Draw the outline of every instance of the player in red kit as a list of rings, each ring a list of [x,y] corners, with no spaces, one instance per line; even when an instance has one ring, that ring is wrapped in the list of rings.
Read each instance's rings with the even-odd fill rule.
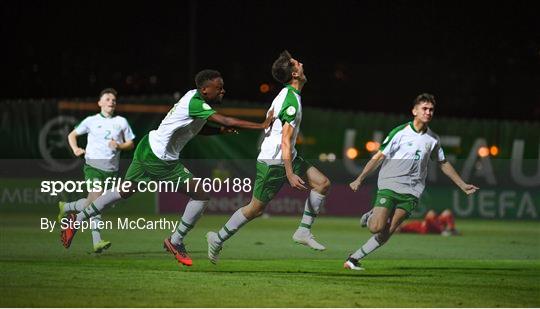
[[[422,221],[418,220],[414,220],[409,222],[405,224],[400,227],[399,232],[404,233],[432,234],[440,234],[444,236],[457,235],[459,234],[455,227],[455,223],[453,214],[449,209],[445,209],[439,216],[434,210],[429,210]]]

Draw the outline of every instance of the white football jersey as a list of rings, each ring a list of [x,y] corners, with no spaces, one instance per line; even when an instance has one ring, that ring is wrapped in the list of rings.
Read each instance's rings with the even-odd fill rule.
[[[427,175],[427,169],[430,158],[441,162],[445,161],[445,157],[444,152],[441,146],[439,137],[429,128],[424,132],[418,132],[414,129],[412,121],[394,128],[382,143],[380,150],[386,157],[379,172],[378,183],[378,189],[388,189],[401,194],[411,194],[419,198],[425,187],[425,182]]]
[[[257,159],[271,165],[283,165],[281,146],[283,125],[288,122],[293,128],[293,134],[291,138],[291,145],[292,161],[296,158],[297,152],[295,148],[296,141],[300,128],[302,117],[302,110],[300,92],[289,84],[280,91],[280,92],[273,101],[271,106],[267,112],[267,116],[272,108],[275,119],[272,126],[265,130],[265,137],[261,146],[261,149]]]
[[[152,130],[149,134],[149,143],[154,154],[160,159],[166,161],[178,160],[180,152],[190,139],[197,135],[207,121],[206,119],[216,112],[210,105],[206,103],[198,91],[195,89],[187,92],[173,107],[162,121],[157,130]]]
[[[113,139],[118,143],[123,143],[129,140],[133,140],[135,136],[126,119],[120,116],[106,117],[100,113],[86,118],[75,128],[75,132],[79,135],[88,134],[87,143],[85,150],[85,156],[86,164],[98,169],[105,171],[117,171],[119,168],[120,150],[115,150],[109,147],[109,142]]]

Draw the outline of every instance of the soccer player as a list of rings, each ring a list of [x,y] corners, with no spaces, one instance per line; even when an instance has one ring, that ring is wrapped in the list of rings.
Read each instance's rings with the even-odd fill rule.
[[[126,190],[108,192],[97,199],[86,209],[76,214],[68,215],[68,224],[64,224],[61,234],[61,239],[64,246],[69,247],[77,230],[74,221],[79,222],[100,214],[106,207],[122,199],[128,198],[136,191],[138,182],[155,181],[170,181],[181,184],[180,189],[191,198],[186,206],[185,210],[179,222],[177,230],[168,238],[164,242],[165,249],[174,255],[178,262],[188,266],[192,266],[192,260],[189,256],[184,244],[183,239],[194,226],[208,205],[209,195],[199,187],[196,191],[186,189],[196,187],[193,174],[179,161],[180,153],[184,146],[197,134],[216,134],[222,132],[235,132],[231,128],[255,129],[260,130],[268,128],[273,120],[270,115],[263,123],[256,123],[222,115],[216,112],[210,104],[219,104],[225,93],[223,80],[220,73],[214,70],[202,70],[195,76],[196,89],[188,91],[172,108],[162,121],[158,128],[142,138],[136,149],[133,160],[128,170],[125,179],[130,182],[130,187]],[[223,126],[219,128],[213,128],[205,126],[208,120]],[[187,180],[190,182],[187,188],[183,182]]]
[[[114,114],[116,106],[117,94],[116,89],[108,88],[101,91],[98,104],[101,110],[98,114],[85,118],[68,136],[68,142],[73,152],[77,157],[85,155],[84,175],[86,180],[97,181],[103,186],[105,179],[117,177],[119,167],[120,153],[134,148],[133,140],[135,136],[130,126],[125,118]],[[103,190],[89,190],[87,197],[73,202],[59,202],[59,209],[58,222],[67,214],[81,211],[87,207],[104,192]],[[99,224],[101,220],[101,214],[91,218],[93,249],[95,253],[100,253],[111,246],[111,242],[101,239]],[[77,143],[77,137],[88,133],[87,145],[85,149],[79,147]]]
[[[439,215],[433,210],[429,210],[425,215],[423,220],[413,220],[406,223],[400,226],[396,231],[402,233],[432,234],[440,234],[443,236],[459,235],[459,233],[455,227],[455,222],[453,214],[450,209],[446,209]]]
[[[315,240],[311,231],[311,227],[317,215],[324,204],[330,185],[328,178],[298,155],[295,146],[297,136],[299,132],[302,116],[301,91],[307,80],[302,63],[291,57],[290,52],[284,51],[272,65],[272,75],[279,82],[285,85],[273,102],[267,115],[274,115],[276,119],[272,126],[266,132],[256,166],[257,172],[252,198],[249,204],[237,210],[218,232],[207,232],[208,256],[212,263],[216,263],[224,242],[232,236],[246,223],[261,215],[268,204],[286,181],[294,188],[301,190],[307,190],[305,181],[300,176],[305,176],[310,187],[312,188],[306,201],[303,215],[300,225],[292,237],[295,242],[305,245],[316,250],[325,250],[325,247]]]
[[[378,152],[372,157],[356,180],[350,183],[351,190],[357,191],[366,177],[382,163],[378,179],[378,189],[373,209],[362,216],[361,221],[362,226],[367,226],[374,235],[345,261],[344,265],[345,269],[362,270],[359,261],[376,249],[385,244],[400,225],[410,214],[416,206],[425,186],[428,165],[430,158],[437,160],[442,171],[466,194],[472,194],[480,188],[473,185],[465,183],[445,157],[439,138],[428,126],[433,117],[435,105],[435,97],[430,94],[424,93],[417,96],[413,103],[412,113],[414,117],[413,121],[401,125],[393,129],[382,143]]]

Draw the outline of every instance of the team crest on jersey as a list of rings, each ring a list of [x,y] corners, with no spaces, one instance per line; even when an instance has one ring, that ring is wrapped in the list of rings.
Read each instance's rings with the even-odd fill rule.
[[[186,168],[184,166],[184,172],[190,174],[190,171]]]
[[[431,144],[430,143],[426,143],[425,146],[426,153],[427,151],[428,153],[431,148]]]
[[[287,108],[286,111],[287,115],[291,116],[295,114],[296,112],[296,108],[292,106],[291,106]]]
[[[386,198],[382,197],[384,198],[382,198],[379,200],[380,204],[384,204],[386,202]]]
[[[203,109],[206,110],[210,110],[211,109],[210,105],[206,104],[208,103],[203,103],[202,106]]]

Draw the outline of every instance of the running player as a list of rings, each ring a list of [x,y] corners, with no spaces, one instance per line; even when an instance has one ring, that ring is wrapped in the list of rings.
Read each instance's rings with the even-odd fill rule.
[[[301,190],[306,190],[307,186],[301,175],[307,179],[308,185],[312,188],[306,201],[303,215],[300,225],[292,237],[294,241],[316,250],[325,250],[324,246],[315,240],[311,230],[315,218],[324,204],[331,183],[326,176],[299,156],[294,146],[299,132],[302,118],[302,109],[300,93],[307,80],[302,63],[290,56],[289,52],[284,51],[272,65],[272,74],[275,79],[285,85],[273,102],[267,115],[275,114],[276,120],[271,127],[267,130],[256,165],[257,173],[252,198],[249,204],[237,210],[218,232],[207,232],[208,256],[212,263],[216,263],[224,242],[235,234],[246,223],[261,215],[268,204],[286,181],[294,188]]]
[[[466,194],[472,194],[478,190],[476,186],[465,183],[445,157],[439,138],[428,126],[433,117],[435,105],[435,98],[432,94],[422,93],[415,99],[412,110],[413,121],[401,125],[392,130],[383,142],[378,152],[372,157],[356,180],[350,183],[351,190],[357,191],[366,177],[382,163],[378,179],[378,189],[374,205],[371,211],[363,215],[361,220],[362,226],[367,226],[374,235],[361,247],[346,260],[344,264],[345,269],[363,270],[358,261],[373,251],[386,243],[399,226],[411,213],[416,206],[425,186],[428,165],[430,158],[437,160],[442,171]]]
[[[158,128],[142,138],[136,149],[133,160],[126,174],[126,179],[131,185],[127,190],[120,192],[114,191],[108,192],[97,199],[86,209],[76,215],[72,214],[68,217],[70,225],[66,223],[61,233],[61,239],[64,246],[69,247],[76,232],[74,221],[83,221],[99,214],[108,206],[120,200],[130,197],[136,190],[138,182],[144,182],[149,180],[160,181],[171,181],[182,184],[181,190],[191,198],[188,203],[178,225],[177,230],[168,238],[164,242],[165,249],[174,255],[178,262],[188,266],[192,265],[192,260],[189,256],[183,242],[184,238],[193,227],[208,205],[209,195],[200,188],[188,191],[184,184],[187,179],[190,183],[188,188],[196,188],[193,174],[179,161],[180,153],[184,146],[198,133],[218,133],[234,128],[254,129],[261,130],[268,128],[273,120],[269,115],[263,123],[256,123],[222,115],[216,112],[209,104],[219,104],[225,93],[223,80],[220,73],[214,70],[203,70],[196,75],[195,80],[197,89],[188,91],[173,107],[162,121]],[[208,120],[223,126],[219,129],[204,127]]]
[[[135,136],[125,118],[114,114],[117,102],[117,91],[111,87],[101,91],[98,104],[101,110],[98,114],[85,118],[68,136],[68,142],[74,154],[79,157],[85,154],[84,174],[86,180],[101,182],[101,188],[106,178],[118,177],[119,162],[121,151],[133,150],[134,146],[133,140]],[[88,191],[88,196],[73,202],[59,202],[59,213],[58,222],[67,214],[80,212],[87,207],[97,198],[103,194],[103,190]],[[99,225],[101,214],[91,218],[93,249],[95,253],[100,253],[112,246],[110,241],[102,240]],[[87,144],[85,149],[79,147],[77,143],[77,137],[88,133]]]

